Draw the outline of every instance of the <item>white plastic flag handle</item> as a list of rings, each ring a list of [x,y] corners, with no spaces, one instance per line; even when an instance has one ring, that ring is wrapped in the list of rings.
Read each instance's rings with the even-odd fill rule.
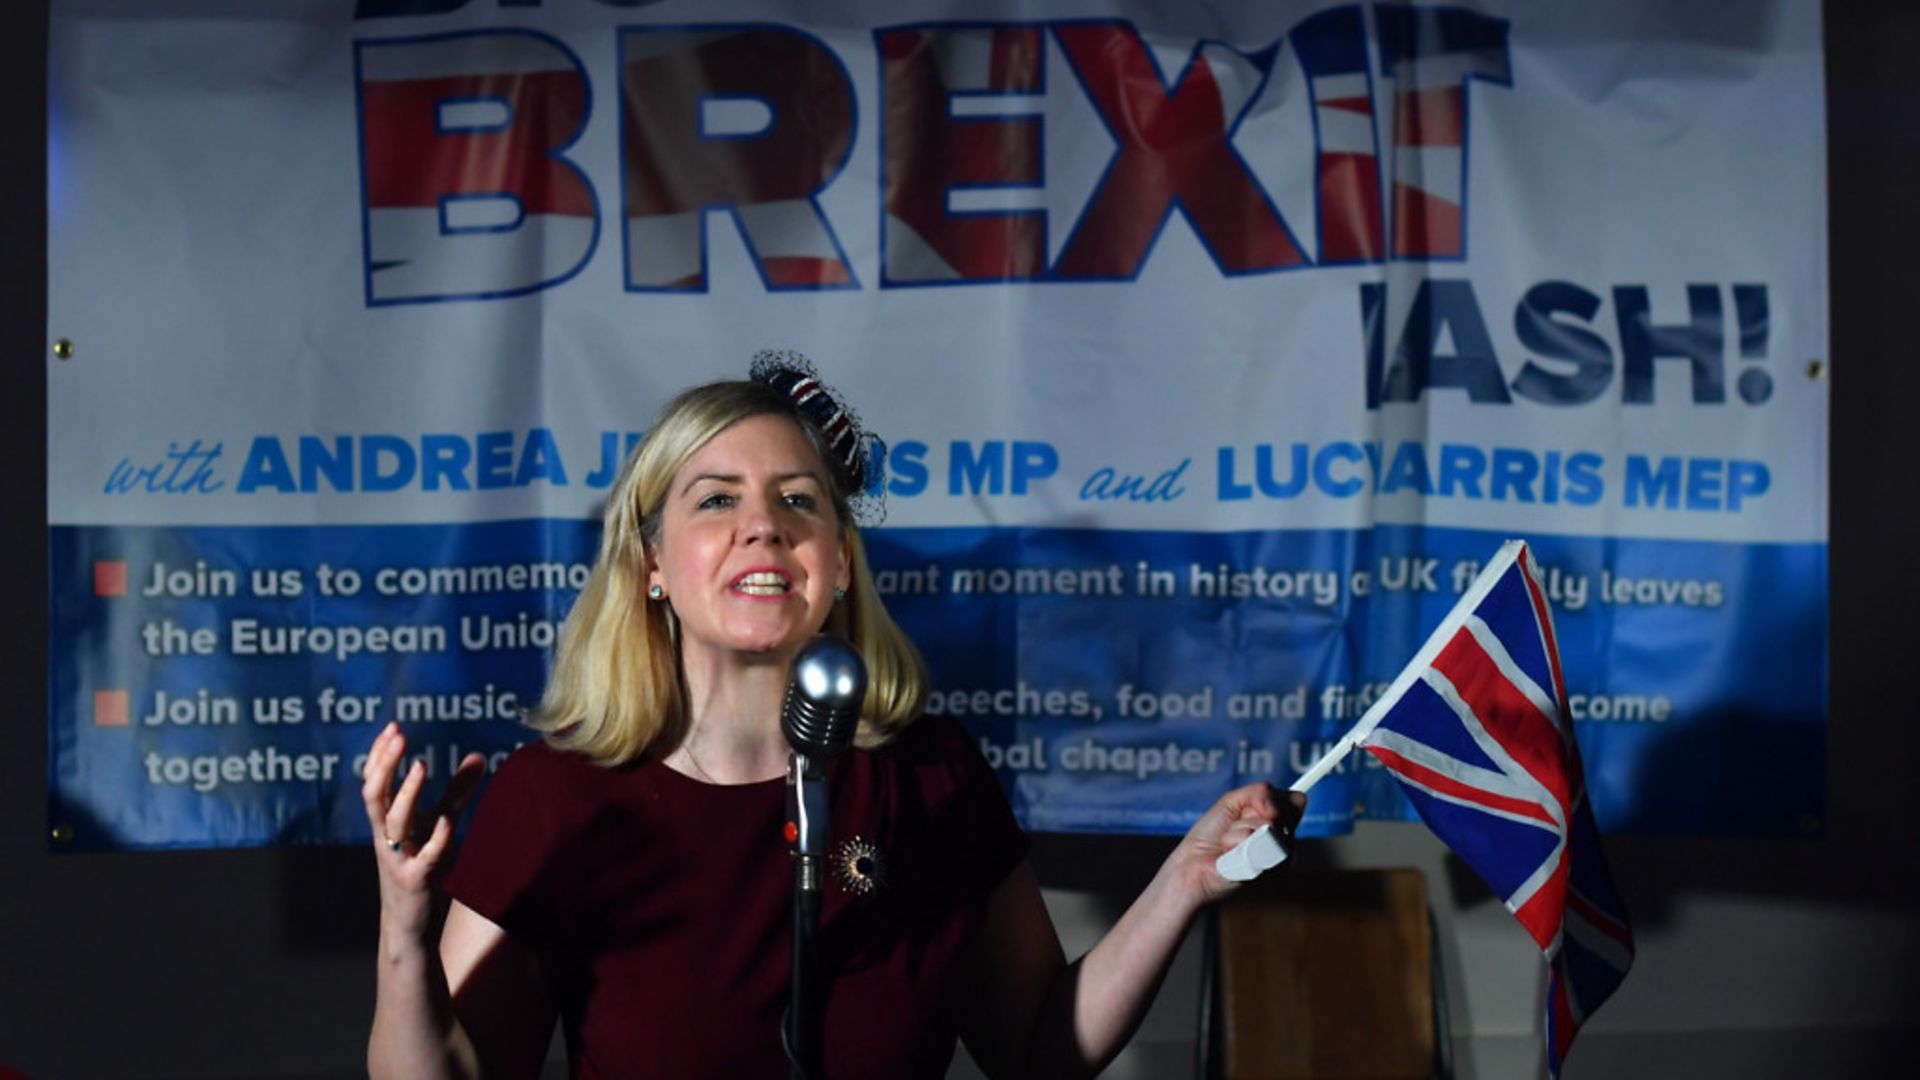
[[[1289,851],[1269,825],[1262,825],[1244,840],[1216,860],[1216,870],[1227,880],[1237,882],[1251,881],[1266,870],[1278,865],[1288,857]]]
[[[1216,859],[1216,870],[1225,879],[1236,882],[1250,881],[1288,858],[1293,837],[1290,829],[1283,835],[1275,832],[1271,826],[1263,825],[1230,850]],[[1358,741],[1359,734],[1372,728],[1365,717],[1289,787],[1291,791],[1305,792],[1331,771]]]

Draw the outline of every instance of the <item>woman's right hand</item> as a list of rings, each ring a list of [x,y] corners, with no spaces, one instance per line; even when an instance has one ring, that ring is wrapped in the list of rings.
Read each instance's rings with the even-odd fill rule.
[[[395,775],[406,755],[407,741],[395,723],[388,723],[370,748],[364,770],[363,801],[370,822],[379,876],[383,930],[428,947],[434,919],[434,883],[451,842],[455,820],[484,773],[484,758],[476,752],[461,761],[447,790],[432,810],[431,827],[422,841],[415,826],[416,811],[427,773],[424,761],[415,760],[395,790]]]

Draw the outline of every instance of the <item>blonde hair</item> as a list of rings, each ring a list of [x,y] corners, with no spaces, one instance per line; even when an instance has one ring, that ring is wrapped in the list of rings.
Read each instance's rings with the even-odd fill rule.
[[[786,416],[801,429],[827,468],[831,498],[850,553],[850,583],[845,599],[835,605],[823,630],[849,640],[865,660],[869,681],[856,743],[869,747],[883,744],[915,718],[924,704],[928,683],[924,660],[881,603],[857,528],[851,521],[846,483],[831,465],[821,433],[802,419],[786,396],[761,383],[741,380],[714,383],[687,390],[670,402],[624,465],[605,510],[602,540],[591,575],[566,619],[545,694],[527,721],[557,747],[578,751],[606,766],[633,761],[662,739],[670,745],[684,736],[688,719],[674,620],[667,605],[644,596],[651,555],[659,543],[662,507],[672,481],[684,463],[716,435],[744,419],[764,415]]]

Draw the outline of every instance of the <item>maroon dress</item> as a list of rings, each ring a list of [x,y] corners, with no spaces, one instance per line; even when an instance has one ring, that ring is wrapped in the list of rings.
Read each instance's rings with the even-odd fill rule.
[[[612,769],[537,742],[514,752],[493,778],[446,885],[453,896],[543,956],[557,995],[574,1077],[776,1078],[788,1075],[778,1030],[791,976],[792,868],[784,836],[784,780],[729,786],[704,784],[651,760]],[[960,1011],[958,967],[991,893],[1026,855],[1027,846],[993,774],[964,730],[951,719],[923,717],[880,751],[851,751],[829,764],[833,857],[824,891],[817,949],[827,997],[822,1041],[826,1075],[834,1080],[942,1077],[951,1061]]]

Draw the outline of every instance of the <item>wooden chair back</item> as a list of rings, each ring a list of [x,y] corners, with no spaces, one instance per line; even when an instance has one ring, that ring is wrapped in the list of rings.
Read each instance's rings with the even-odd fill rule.
[[[1217,908],[1208,1027],[1201,1038],[1213,1040],[1218,1076],[1231,1080],[1424,1080],[1445,1074],[1447,1056],[1436,994],[1434,946],[1425,875],[1417,869],[1328,870],[1294,866],[1264,876]]]

